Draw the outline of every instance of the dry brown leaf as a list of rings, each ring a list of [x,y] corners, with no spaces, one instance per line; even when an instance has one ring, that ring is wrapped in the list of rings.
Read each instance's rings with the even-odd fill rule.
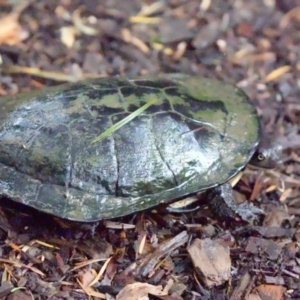
[[[268,205],[266,209],[267,213],[267,214],[264,220],[263,225],[266,227],[280,227],[284,221],[289,220],[290,218],[289,214],[285,206],[272,205]]]
[[[32,246],[36,243],[40,245],[48,248],[59,249],[59,247],[53,245],[39,240],[34,240],[32,241],[31,241],[30,245]]]
[[[279,201],[281,202],[285,202],[288,197],[289,197],[293,190],[290,188],[289,188],[285,190],[280,197]]]
[[[134,243],[134,245],[136,253],[136,259],[138,259],[143,254],[149,253],[150,248],[152,252],[153,248],[146,240],[147,236],[146,232],[142,232],[139,236],[138,240]],[[146,249],[145,247],[146,244]]]
[[[92,286],[100,280],[100,277],[101,279],[108,265],[112,259],[112,257],[110,257],[103,265],[102,267],[98,273],[89,285],[90,288]]]
[[[177,45],[175,53],[174,54],[173,58],[176,60],[178,60],[183,57],[187,48],[187,43],[185,42],[181,42]]]
[[[0,21],[0,45],[3,44],[7,44],[12,46],[18,44],[27,38],[29,35],[28,31],[22,28],[18,21],[19,16],[18,14],[14,12],[10,14],[1,18]]]
[[[263,174],[262,171],[256,179],[254,187],[252,191],[252,193],[250,197],[250,201],[254,201],[257,197],[261,191],[262,187],[263,187],[263,183],[262,178]]]
[[[158,51],[162,51],[164,54],[169,56],[174,54],[174,51],[169,47],[165,47],[163,44],[159,43],[154,43],[150,46],[152,46],[152,48]]]
[[[130,22],[133,23],[151,24],[158,24],[161,20],[161,18],[153,17],[137,16],[131,16],[129,19]]]
[[[18,267],[21,267],[26,268],[38,274],[42,277],[43,277],[47,276],[37,268],[32,266],[31,264],[26,265],[17,260],[4,259],[0,258],[0,262],[8,263]]]
[[[65,26],[61,28],[60,29],[60,38],[62,43],[68,48],[72,48],[73,44],[74,45],[76,34],[77,36],[78,32],[74,26]]]
[[[161,296],[168,295],[163,291],[162,286],[155,286],[147,283],[143,283],[137,282],[128,285],[122,289],[119,293],[116,298],[116,300],[139,300],[143,299],[144,300],[148,300],[148,294],[159,296]]]
[[[138,38],[132,35],[130,31],[128,29],[124,28],[121,31],[121,35],[124,41],[133,45],[139,49],[143,52],[145,53],[149,53],[150,51],[149,47],[141,40]]]
[[[75,267],[70,270],[71,271],[73,271],[77,269],[81,268],[90,264],[95,263],[100,261],[104,261],[107,259],[105,258],[95,258],[97,259],[93,259],[78,263],[77,263]]]
[[[258,294],[259,295],[264,299],[267,297],[268,297],[268,299],[278,300],[282,300],[283,298],[283,293],[284,293],[286,289],[282,286],[274,285],[261,284],[263,285],[258,286],[255,290]]]
[[[286,28],[291,21],[294,18],[299,20],[300,10],[300,6],[296,6],[288,12],[287,12],[285,16],[283,16],[280,22],[279,27],[282,29]]]
[[[247,300],[262,300],[262,299],[259,295],[253,294],[251,294],[247,296],[246,299]]]
[[[78,279],[77,280],[77,281],[80,286],[85,293],[89,296],[95,297],[101,299],[106,299],[106,296],[103,294],[94,290],[90,287],[84,287]]]
[[[137,15],[138,16],[149,16],[159,12],[160,10],[161,12],[164,8],[165,4],[163,1],[157,1],[153,3],[148,5],[143,5],[141,9]]]
[[[80,7],[73,12],[72,16],[72,20],[74,25],[78,31],[86,35],[95,36],[99,33],[97,29],[92,27],[87,24],[86,19],[83,19],[81,16],[82,8]]]
[[[90,271],[85,270],[82,272],[80,272],[80,283],[82,288],[85,288],[90,287],[91,284],[94,280],[96,273],[93,269],[89,270]]]
[[[282,76],[286,73],[287,73],[291,70],[291,66],[286,65],[278,68],[272,71],[265,77],[264,82],[267,83],[275,80]]]
[[[75,65],[77,64],[74,64],[70,67],[72,67],[70,71],[70,75],[59,72],[45,71],[43,71],[37,68],[26,67],[15,65],[4,65],[2,69],[5,73],[13,74],[15,73],[19,73],[31,75],[43,78],[45,78],[57,81],[76,82],[83,79],[92,78],[97,78],[101,77],[100,75],[90,74],[83,74],[80,69]]]

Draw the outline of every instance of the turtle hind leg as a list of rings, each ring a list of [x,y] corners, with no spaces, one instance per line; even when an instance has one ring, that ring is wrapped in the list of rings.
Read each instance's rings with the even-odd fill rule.
[[[240,204],[237,204],[234,198],[232,187],[229,183],[225,183],[220,186],[213,189],[207,192],[208,194],[209,207],[220,217],[226,219],[235,219],[237,216],[247,222],[252,223],[257,220],[259,215],[265,214],[264,211],[256,207],[252,203],[250,204],[244,202]]]

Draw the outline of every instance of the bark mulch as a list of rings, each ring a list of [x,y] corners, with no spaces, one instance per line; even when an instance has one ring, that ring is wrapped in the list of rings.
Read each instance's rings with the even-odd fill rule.
[[[137,0],[75,1],[24,1],[1,0],[0,5],[0,96],[10,95],[51,85],[97,77],[111,77],[119,75],[134,77],[146,74],[177,73],[198,74],[232,83],[243,89],[253,101],[262,119],[264,132],[283,148],[282,160],[275,170],[260,170],[248,168],[235,189],[238,199],[251,201],[266,212],[256,224],[247,224],[237,218],[228,222],[214,215],[206,207],[191,213],[173,214],[151,210],[116,219],[90,224],[77,223],[49,216],[1,197],[0,222],[0,272],[1,276],[0,299],[163,299],[167,300],[198,299],[300,299],[300,233],[299,229],[300,199],[300,8],[298,1],[255,0],[251,1],[191,0],[141,1]]]

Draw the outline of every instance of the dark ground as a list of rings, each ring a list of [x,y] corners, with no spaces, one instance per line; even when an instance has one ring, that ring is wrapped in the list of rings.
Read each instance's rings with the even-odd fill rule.
[[[300,299],[300,254],[299,250],[300,180],[300,76],[300,6],[296,7],[296,0],[284,1],[264,0],[242,1],[190,1],[182,0],[158,1],[118,0],[96,1],[54,1],[17,1],[1,0],[0,5],[0,51],[2,63],[0,82],[0,95],[8,95],[63,82],[98,76],[126,75],[131,76],[175,72],[204,75],[236,84],[250,96],[262,118],[264,130],[283,146],[283,162],[276,170],[268,171],[248,169],[236,189],[244,197],[265,210],[266,214],[254,227],[239,221],[226,222],[206,211],[176,215],[153,213],[149,211],[109,222],[103,222],[96,228],[49,217],[24,207],[17,207],[1,198],[0,265],[1,278],[0,299],[116,299],[137,299],[150,293],[149,299]],[[205,257],[202,267],[194,268],[192,261],[199,261],[199,256]],[[204,271],[204,265],[217,260],[214,270]],[[203,251],[196,254],[190,249],[200,242]],[[117,229],[117,221],[124,222],[123,230]],[[217,256],[209,251],[214,247],[218,248]]]

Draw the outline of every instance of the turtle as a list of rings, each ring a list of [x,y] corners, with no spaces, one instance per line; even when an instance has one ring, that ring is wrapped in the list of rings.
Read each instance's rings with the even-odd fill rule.
[[[261,124],[255,108],[243,91],[233,85],[209,78],[180,74],[165,74],[160,76],[146,76],[133,79],[122,77],[93,79],[46,88],[42,90],[0,98],[0,195],[47,213],[63,218],[76,221],[89,222],[120,217],[153,207],[161,203],[168,203],[201,192],[210,192],[218,208],[219,198],[226,198],[231,210],[238,211],[244,220],[253,220],[263,211],[252,205],[241,205],[233,204],[232,188],[229,182],[240,174],[248,163],[263,167],[273,167],[278,157],[276,150],[263,146]],[[128,118],[127,122],[113,130],[114,126]],[[106,137],[98,139],[103,133],[107,133]]]

